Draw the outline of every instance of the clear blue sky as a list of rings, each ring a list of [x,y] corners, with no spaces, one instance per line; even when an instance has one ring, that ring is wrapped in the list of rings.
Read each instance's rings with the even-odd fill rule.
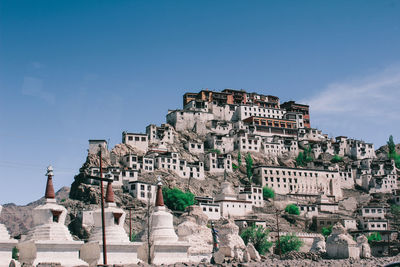
[[[25,204],[42,196],[44,192],[46,166],[51,163],[54,167],[56,189],[70,184],[86,156],[89,139],[109,139],[112,146],[120,142],[122,130],[142,132],[149,123],[163,123],[168,109],[181,108],[182,93],[206,88],[218,90],[234,88],[279,96],[282,101],[295,100],[311,104],[311,125],[333,136],[346,135],[372,142],[378,147],[386,142],[388,136],[393,133],[396,142],[400,139],[399,127],[400,69],[400,0],[366,1],[214,1],[87,1],[39,0],[27,1],[1,0],[0,5],[0,139],[0,203],[12,203]]]

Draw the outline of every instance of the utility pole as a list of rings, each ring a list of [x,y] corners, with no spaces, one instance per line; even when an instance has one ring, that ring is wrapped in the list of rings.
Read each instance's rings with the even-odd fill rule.
[[[107,265],[107,258],[106,239],[105,223],[104,204],[104,191],[103,182],[102,177],[103,179],[102,170],[102,149],[101,145],[99,145],[100,151],[100,155],[99,159],[100,163],[99,165],[100,167],[100,180],[101,186],[100,184],[101,190],[101,207],[102,227],[102,231],[103,249],[103,264],[106,265]]]
[[[125,208],[128,210],[129,210],[129,239],[132,243],[133,240],[132,239],[132,213],[131,213],[134,208],[133,206],[129,206]]]
[[[278,248],[280,259],[282,259],[281,249],[280,236],[279,221],[279,211],[277,208],[276,213],[276,217],[277,231],[278,247]]]

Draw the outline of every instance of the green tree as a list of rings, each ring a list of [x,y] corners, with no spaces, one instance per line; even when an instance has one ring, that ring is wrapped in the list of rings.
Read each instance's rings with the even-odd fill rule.
[[[311,155],[312,150],[310,145],[304,149],[304,152],[299,152],[298,156],[296,158],[296,162],[298,166],[304,166],[308,163],[313,161],[313,159]]]
[[[299,215],[300,213],[300,211],[298,206],[294,204],[288,204],[285,208],[285,212],[290,213],[288,214]]]
[[[328,226],[330,227],[323,227],[321,230],[322,235],[326,238],[327,237],[331,234],[332,230],[332,226]]]
[[[246,245],[250,242],[253,243],[253,244],[255,248],[259,253],[263,255],[269,250],[273,243],[268,241],[268,239],[269,231],[265,228],[261,226],[256,226],[254,225],[245,229],[244,229],[240,235]]]
[[[400,206],[398,205],[393,204],[390,208],[391,208],[391,213],[394,215],[399,216],[400,214]]]
[[[13,247],[12,252],[12,259],[17,260],[19,259],[19,251],[17,247]]]
[[[263,186],[263,195],[264,199],[271,199],[271,198],[273,199],[275,194],[273,189],[269,187],[265,186],[264,188]]]
[[[194,198],[195,196],[190,191],[184,192],[177,188],[176,187],[171,189],[164,187],[163,190],[163,196],[165,205],[172,210],[180,211],[184,211],[186,207],[194,204],[195,202]]]
[[[381,233],[375,232],[371,233],[367,238],[369,243],[373,242],[374,241],[381,241],[382,239],[381,235],[379,234]]]
[[[239,168],[236,164],[232,163],[232,168],[235,170]]]
[[[389,140],[387,143],[389,151],[388,152],[388,157],[389,159],[393,159],[397,168],[400,168],[400,156],[396,151],[395,143],[394,142],[393,137],[394,136],[390,135]]]
[[[332,163],[336,163],[341,162],[343,161],[343,157],[338,156],[340,155],[335,154],[331,160]]]
[[[253,160],[250,154],[251,153],[248,153],[245,158],[246,166],[246,170],[247,176],[251,183],[251,178],[253,174],[252,171],[253,164]]]
[[[242,162],[240,150],[238,153],[238,166],[240,167]]]
[[[299,251],[299,250],[303,244],[303,242],[294,234],[291,234],[283,236],[280,239],[280,248],[282,253],[284,254],[291,251]],[[275,245],[278,249],[279,247],[278,239],[275,244]]]
[[[396,153],[395,144],[394,142],[393,137],[391,134],[387,143],[389,151],[388,154],[390,158],[391,155],[395,155]]]

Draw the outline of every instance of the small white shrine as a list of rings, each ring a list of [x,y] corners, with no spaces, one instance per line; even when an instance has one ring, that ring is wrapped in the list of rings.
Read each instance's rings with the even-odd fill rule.
[[[0,267],[8,267],[10,262],[12,258],[12,251],[15,246],[16,246],[17,242],[17,240],[13,239],[11,239],[9,234],[5,226],[6,225],[0,224]],[[0,215],[2,211],[2,206],[0,204]]]
[[[53,175],[53,170],[52,166],[48,166],[46,174],[48,178],[46,187],[45,198],[46,203],[37,207],[33,210],[33,217],[34,227],[28,234],[26,240],[31,240],[35,243],[37,251],[37,256],[34,262],[34,266],[40,263],[59,263],[65,267],[75,266],[79,265],[83,266],[87,266],[87,263],[79,259],[79,251],[84,241],[74,241],[68,229],[65,225],[65,222],[67,211],[63,206],[57,204],[56,202],[52,179]]]
[[[151,236],[154,249],[154,257],[152,261],[153,264],[172,264],[178,262],[189,262],[188,251],[190,246],[188,242],[178,241],[178,237],[174,230],[173,221],[173,215],[165,210],[162,192],[162,184],[159,180],[157,187],[155,209],[151,217]]]
[[[136,242],[130,242],[128,235],[124,228],[126,213],[121,209],[117,207],[114,201],[114,195],[111,183],[108,182],[106,194],[106,203],[104,211],[104,215],[107,257],[107,264],[137,264],[139,261],[137,255],[137,248],[142,245],[142,243]],[[101,209],[97,209],[93,214],[95,228],[88,241],[97,241],[102,246],[103,245],[102,224],[102,220]],[[103,250],[101,246],[101,253],[99,263],[103,263]]]

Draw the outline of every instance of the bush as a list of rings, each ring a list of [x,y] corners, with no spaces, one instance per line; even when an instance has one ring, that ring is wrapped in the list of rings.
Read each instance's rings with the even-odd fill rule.
[[[251,178],[253,174],[252,171],[253,164],[253,160],[250,153],[248,153],[245,158],[246,166],[246,171],[247,177],[251,183]]]
[[[237,164],[232,163],[232,168],[235,170],[239,168],[239,166],[235,165]]]
[[[323,227],[321,231],[322,235],[326,238],[327,237],[331,234],[332,230],[332,226],[328,226],[330,227]]]
[[[391,205],[391,212],[392,214],[397,216],[400,215],[400,206],[398,205]]]
[[[300,215],[300,210],[298,206],[294,204],[288,204],[285,209],[285,213],[286,212],[290,214],[296,215]]]
[[[271,188],[266,186],[264,187],[263,188],[263,195],[264,199],[271,199],[269,198],[273,199],[274,197],[274,190]]]
[[[171,189],[163,187],[163,196],[165,205],[172,210],[179,211],[184,211],[186,207],[187,207],[194,204],[195,202],[194,197],[196,196],[190,192],[184,192],[177,188],[173,188]]]
[[[312,152],[311,146],[309,146],[303,150],[305,151],[303,152],[299,152],[298,156],[296,158],[296,164],[299,166],[304,166],[308,163],[313,161],[313,159],[311,155],[311,150]]]
[[[216,153],[217,155],[221,154],[221,151],[218,149],[209,149],[208,152],[212,153]]]
[[[332,163],[336,163],[341,162],[343,161],[343,157],[338,156],[340,155],[335,154],[331,160]]]
[[[300,247],[304,244],[303,243],[295,234],[291,234],[283,236],[280,239],[280,247],[282,254],[284,254],[291,251],[299,251]],[[279,249],[279,246],[278,239],[275,244],[277,249]]]
[[[254,226],[246,228],[240,235],[246,245],[250,242],[253,243],[253,244],[255,248],[259,253],[263,255],[269,250],[273,243],[268,241],[268,237],[269,231],[265,228],[261,226],[255,226],[254,224]]]
[[[12,252],[12,259],[17,260],[19,259],[18,252],[19,254],[19,251],[17,247],[13,247]]]
[[[375,232],[373,233],[371,233],[367,238],[369,243],[373,242],[374,241],[381,241],[382,239],[381,235],[379,234],[381,233]]]

